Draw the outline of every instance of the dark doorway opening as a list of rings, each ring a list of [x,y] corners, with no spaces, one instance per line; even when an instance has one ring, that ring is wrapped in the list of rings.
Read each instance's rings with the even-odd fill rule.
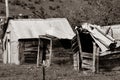
[[[86,33],[80,33],[80,36],[79,34],[81,43],[82,51],[84,52],[93,53],[93,40],[90,34]]]
[[[19,42],[19,59],[21,64],[27,63],[36,64],[37,60],[38,46],[38,39],[34,38],[36,39],[20,39]]]

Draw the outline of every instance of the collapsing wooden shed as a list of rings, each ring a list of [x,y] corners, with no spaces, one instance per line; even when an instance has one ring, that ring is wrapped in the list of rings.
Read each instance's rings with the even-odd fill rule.
[[[74,57],[74,69],[78,70],[83,69],[90,69],[94,72],[98,72],[99,70],[99,68],[103,67],[104,64],[102,62],[108,61],[112,60],[113,61],[117,58],[119,59],[120,57],[117,55],[120,53],[119,46],[115,40],[111,36],[107,34],[107,29],[106,31],[101,28],[100,26],[88,24],[89,23],[86,23],[84,24],[80,27],[76,27],[76,36],[73,38],[72,43],[72,47],[74,54],[75,52]],[[113,65],[109,66],[110,67]]]
[[[75,34],[74,33],[70,25],[67,20],[68,19],[62,18],[52,18],[50,19],[13,19],[9,20],[7,27],[3,36],[3,63],[18,64],[18,65],[23,63],[26,62],[36,62],[37,60],[38,46],[39,39],[40,39],[43,37],[39,37],[39,36],[43,36],[51,39],[50,42],[53,38],[54,37],[58,39],[72,39]],[[43,38],[42,40],[42,41],[46,47],[48,42],[49,45],[49,39],[47,39]],[[32,60],[32,61],[29,60],[33,59]],[[50,48],[49,50],[51,50]]]

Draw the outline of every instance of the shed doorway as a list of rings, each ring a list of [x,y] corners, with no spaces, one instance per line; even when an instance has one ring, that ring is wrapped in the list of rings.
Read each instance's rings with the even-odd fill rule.
[[[28,64],[32,63],[30,64],[36,64],[37,59],[38,47],[38,39],[36,38],[32,39],[20,39],[19,42],[19,58],[20,64],[30,63]]]
[[[44,65],[45,66],[50,66],[51,62],[52,50],[52,39],[48,37],[43,36],[39,36],[38,43],[38,48],[37,61],[37,66],[38,68],[40,64]]]
[[[94,41],[91,36],[92,35],[85,33],[80,33],[82,32],[79,33],[80,39],[82,50],[83,52],[92,53],[93,53],[93,41]]]
[[[45,64],[43,65],[49,66],[51,62],[52,47],[52,42],[51,38],[43,37],[39,37],[41,38],[36,38],[32,39],[34,38],[30,39],[19,39],[19,58],[20,64],[36,64],[36,62],[38,67],[40,64]]]

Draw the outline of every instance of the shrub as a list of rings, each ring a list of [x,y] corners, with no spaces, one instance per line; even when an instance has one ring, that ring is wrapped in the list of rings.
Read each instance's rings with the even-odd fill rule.
[[[25,8],[23,7],[27,6],[27,4],[23,2],[20,3],[22,3],[21,6],[21,7]]]
[[[5,12],[6,11],[2,10],[1,9],[0,14],[5,14]]]
[[[51,6],[49,6],[50,11],[51,10],[55,10],[55,7]]]
[[[54,2],[54,0],[50,0],[48,1]]]
[[[15,0],[11,3],[14,5],[21,5],[21,4],[20,0]]]
[[[35,6],[32,4],[28,4],[28,8],[29,8],[33,10],[35,10]]]
[[[3,1],[1,0],[0,0],[1,3]]]
[[[33,0],[27,0],[31,2]]]

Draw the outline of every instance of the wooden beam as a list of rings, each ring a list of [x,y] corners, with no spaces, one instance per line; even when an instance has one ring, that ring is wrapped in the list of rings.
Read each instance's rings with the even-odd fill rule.
[[[75,54],[76,53],[79,51],[79,46],[74,47],[72,50]]]
[[[19,53],[18,57],[19,57],[20,64],[23,64],[25,60],[24,55],[24,43],[20,41],[19,42]]]
[[[78,42],[77,41],[72,44],[72,48],[76,47],[78,45]],[[77,39],[76,39],[77,40]]]
[[[49,61],[48,68],[51,64],[52,56],[52,38],[50,41],[50,50]]]
[[[82,57],[81,56],[82,52],[80,39],[79,33],[77,29],[76,30],[77,40],[79,48],[79,52],[78,55],[79,53],[78,58],[79,59],[78,62],[79,60],[78,67],[79,72],[82,67]]]
[[[43,35],[40,35],[39,38],[51,40],[52,39]]]
[[[92,69],[92,65],[82,64],[82,68],[91,70]]]
[[[98,46],[93,42],[93,67],[92,71],[95,73],[98,73],[99,71],[99,51],[100,51]]]
[[[100,49],[97,45],[96,56],[96,73],[99,73],[99,59],[100,53],[99,55]]]
[[[96,60],[95,62],[96,58],[96,45],[93,41],[93,65],[92,72],[95,72],[96,71],[95,66],[95,64]]]
[[[46,66],[42,65],[42,69],[43,79],[41,80],[45,80],[46,73],[45,72],[45,67]]]
[[[92,67],[93,63],[93,60],[85,59],[83,59],[82,62],[82,64],[91,65]]]
[[[37,59],[37,67],[39,67],[40,61],[40,37],[38,40],[38,48]]]
[[[82,57],[84,58],[91,59],[92,61],[93,57],[93,53],[91,53],[83,52]]]
[[[74,54],[73,57],[74,61],[74,65],[73,65],[75,70],[78,71],[79,69],[79,54],[78,53],[80,52],[78,52]]]
[[[8,0],[5,0],[6,12],[6,20],[9,16],[9,9],[8,4]]]

